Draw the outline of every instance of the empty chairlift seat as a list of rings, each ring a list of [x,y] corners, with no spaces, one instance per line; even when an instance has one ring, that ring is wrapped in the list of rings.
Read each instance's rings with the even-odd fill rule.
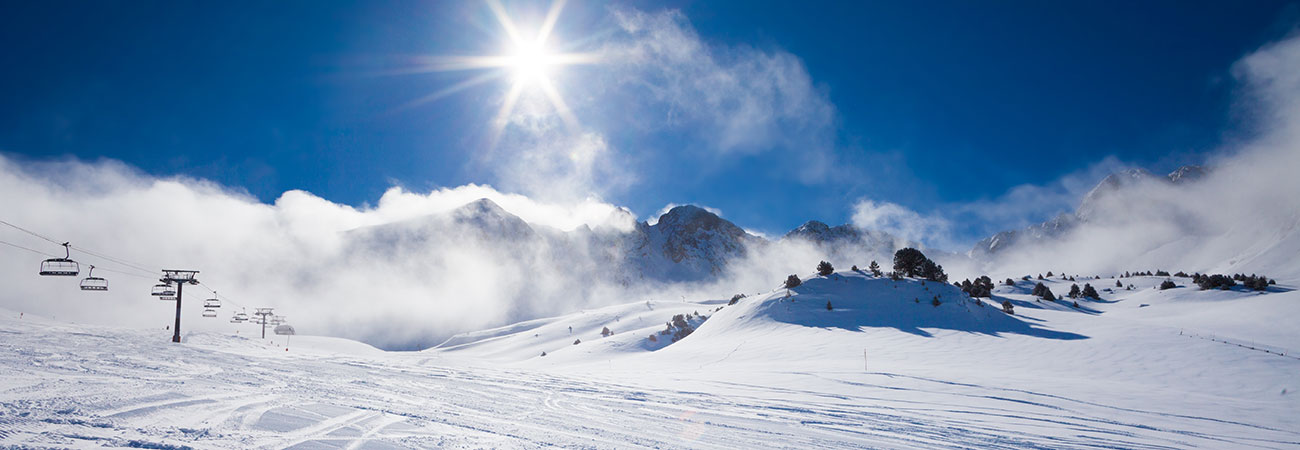
[[[80,289],[86,291],[108,291],[108,282],[103,278],[93,276],[94,265],[90,265],[89,268],[88,277],[83,279],[80,284]]]
[[[174,300],[176,295],[176,291],[175,287],[168,283],[161,283],[156,285],[152,288],[151,295],[155,296],[164,297],[171,297],[170,300]],[[163,300],[168,300],[167,298]]]
[[[208,318],[213,318],[217,317],[217,313],[215,309],[205,309],[202,315],[203,317]]]
[[[65,258],[53,258],[45,260],[41,263],[39,274],[43,276],[77,276],[79,273],[79,264],[70,258],[70,244],[65,242],[63,245],[65,248]]]
[[[210,298],[204,301],[204,308],[220,308],[221,304],[220,300],[216,298]]]

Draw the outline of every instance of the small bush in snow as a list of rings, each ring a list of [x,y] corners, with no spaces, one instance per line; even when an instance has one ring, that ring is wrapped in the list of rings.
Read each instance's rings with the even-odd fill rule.
[[[543,357],[547,356],[547,353],[544,351],[543,351],[540,356]]]
[[[851,271],[856,272],[860,272],[859,268],[855,265],[854,265],[852,266],[851,267]]]
[[[788,289],[793,288],[801,285],[801,281],[797,275],[792,274],[788,276],[784,286]]]
[[[1005,285],[1010,286],[1014,286],[1015,284],[1014,280],[1010,278],[1007,278],[1005,281]]]
[[[1012,303],[1008,300],[1004,300],[1002,303],[1002,311],[1008,314],[1014,314],[1013,310],[1014,310]]]
[[[817,273],[821,276],[827,276],[833,273],[834,269],[830,262],[825,261],[821,261],[817,267]]]
[[[940,306],[941,302],[937,296],[935,296],[932,300],[931,304],[936,307]]]
[[[651,342],[658,342],[658,340],[655,334],[650,334],[648,338]]]
[[[602,337],[607,337],[613,334],[613,332],[607,327],[603,327],[602,332],[601,330]]]
[[[581,343],[580,339],[575,339],[573,345],[579,345]]]
[[[1124,287],[1122,282],[1118,280],[1117,279],[1115,286],[1115,287],[1119,288],[1120,287]]]
[[[1172,289],[1177,287],[1175,283],[1171,280],[1167,279],[1160,284],[1159,289],[1162,290]]]
[[[833,307],[831,302],[829,301],[827,301],[826,305],[826,309],[829,311],[833,310]]]
[[[737,294],[732,297],[728,303],[728,305],[732,305],[736,304],[739,300],[744,298],[746,297],[742,292],[741,294]]]

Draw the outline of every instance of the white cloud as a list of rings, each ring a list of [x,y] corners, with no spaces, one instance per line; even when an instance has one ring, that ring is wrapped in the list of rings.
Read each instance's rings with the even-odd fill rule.
[[[1006,254],[985,269],[1003,276],[1030,273],[1052,269],[1084,274],[1104,274],[1135,270],[1262,272],[1275,276],[1300,276],[1300,265],[1295,257],[1300,245],[1300,171],[1300,74],[1300,37],[1293,36],[1245,56],[1232,69],[1242,87],[1238,108],[1248,108],[1256,120],[1257,136],[1247,141],[1231,142],[1210,157],[1211,172],[1200,182],[1178,185],[1147,183],[1118,195],[1100,199],[1089,215],[1089,221],[1064,236]],[[1075,194],[1079,189],[1048,189]],[[1101,179],[1095,172],[1082,178]],[[1110,168],[1116,165],[1104,162],[1098,166]]]
[[[603,63],[612,68],[607,96],[621,99],[618,104],[628,106],[618,117],[643,129],[685,131],[704,141],[705,157],[724,158],[775,151],[787,152],[801,161],[788,171],[807,184],[823,182],[836,171],[834,152],[836,111],[826,94],[815,86],[803,63],[797,56],[781,50],[762,50],[750,47],[710,45],[701,38],[681,12],[676,10],[649,12],[627,8],[612,8],[611,12],[622,33],[612,37],[602,50]]]
[[[387,191],[372,208],[336,204],[303,191],[287,191],[271,205],[200,179],[149,177],[112,160],[95,163],[68,161],[22,164],[0,156],[0,189],[6,200],[0,218],[75,245],[151,268],[191,268],[201,270],[201,280],[244,307],[271,306],[290,316],[302,332],[359,338],[381,345],[407,345],[466,330],[546,313],[559,313],[618,296],[600,294],[606,288],[582,277],[597,270],[594,257],[558,254],[538,243],[518,248],[451,228],[436,228],[427,241],[379,241],[360,246],[356,229],[386,224],[437,224],[431,217],[485,197],[533,225],[569,230],[579,227],[631,231],[635,215],[591,197],[571,203],[549,203],[475,184],[417,194],[396,187]],[[77,291],[75,281],[36,276],[35,268],[43,257],[4,245],[0,266],[0,307],[74,320],[160,328],[169,322],[171,310],[145,294],[158,276],[73,250],[73,257],[102,267],[95,273],[111,280],[110,292],[93,296]],[[0,240],[61,255],[61,247],[6,227],[0,227]],[[227,329],[231,324],[198,318],[199,308],[186,308],[187,329]],[[190,301],[207,292],[186,290]],[[233,311],[222,310],[223,321]]]
[[[947,240],[950,235],[950,223],[945,219],[936,215],[924,215],[895,203],[865,199],[861,199],[853,207],[851,222],[856,227],[869,230],[885,231],[906,242],[919,242],[931,247],[941,247],[951,244]]]

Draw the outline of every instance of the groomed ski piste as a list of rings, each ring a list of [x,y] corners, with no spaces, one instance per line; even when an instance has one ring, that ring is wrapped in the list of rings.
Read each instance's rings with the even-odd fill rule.
[[[728,306],[729,297],[696,301],[629,299],[629,303],[457,336],[435,348],[417,352],[387,352],[344,339],[304,336],[263,340],[246,334],[190,333],[181,345],[170,343],[168,332],[69,323],[4,309],[0,317],[0,446],[18,448],[539,448],[1124,448],[1300,448],[1300,296],[1290,279],[1264,292],[1199,290],[1189,279],[1174,277],[1177,289],[1155,289],[1166,277],[1048,279],[1043,281],[1059,297],[1073,284],[1092,283],[1102,298],[1040,301],[1029,294],[1038,280],[998,283],[993,299],[975,301],[950,284],[878,277],[846,270],[828,276],[802,275],[802,286],[751,294]],[[676,342],[662,332],[678,313],[696,330]],[[1003,299],[1014,304],[1014,316],[1001,311]]]

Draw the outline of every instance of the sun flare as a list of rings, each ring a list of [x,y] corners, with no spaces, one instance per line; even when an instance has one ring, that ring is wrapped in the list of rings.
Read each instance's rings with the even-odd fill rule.
[[[493,125],[493,135],[499,135],[504,129],[521,96],[530,91],[540,92],[549,102],[555,114],[571,129],[577,129],[577,119],[564,101],[559,87],[562,70],[566,66],[598,63],[598,56],[588,53],[570,53],[557,50],[565,47],[552,39],[560,13],[564,6],[564,0],[555,0],[550,6],[543,22],[537,26],[535,33],[524,34],[498,0],[488,0],[487,4],[500,25],[506,39],[501,53],[494,55],[443,57],[430,58],[419,71],[485,71],[482,75],[476,76],[417,100],[415,104],[430,101],[490,81],[502,79],[507,87]]]

